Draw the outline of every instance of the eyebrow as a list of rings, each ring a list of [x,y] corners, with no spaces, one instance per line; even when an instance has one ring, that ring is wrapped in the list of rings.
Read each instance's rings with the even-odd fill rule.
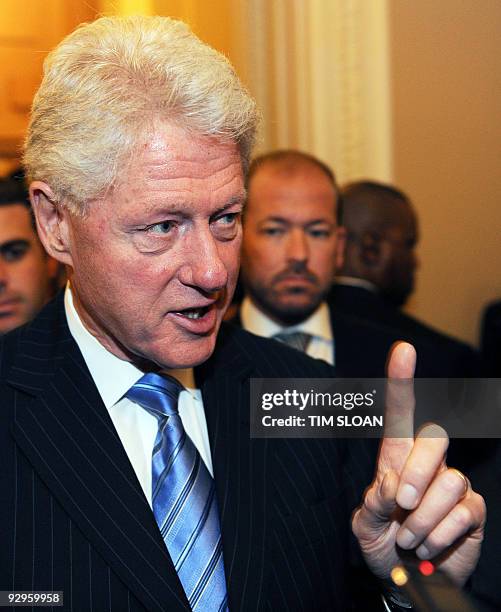
[[[261,224],[271,222],[279,223],[289,225],[287,224],[292,224],[290,220],[280,217],[275,216],[271,216],[264,219],[260,222]],[[310,221],[305,224],[305,228],[313,225],[321,224],[330,225],[335,225],[335,221],[334,223],[330,221],[323,219],[315,219]]]
[[[242,191],[240,194],[233,196],[222,206],[216,210],[214,214],[219,214],[224,211],[233,206],[238,204],[242,205],[242,209],[244,207],[246,199],[246,192]]]

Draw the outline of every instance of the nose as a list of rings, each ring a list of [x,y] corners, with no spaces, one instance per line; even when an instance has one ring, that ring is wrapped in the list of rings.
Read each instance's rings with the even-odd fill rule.
[[[300,228],[294,228],[289,232],[286,249],[287,259],[292,262],[307,262],[309,255],[309,247],[307,237],[304,231]]]
[[[228,270],[221,256],[220,249],[224,248],[224,243],[218,242],[209,230],[202,233],[199,233],[192,238],[187,245],[185,262],[180,269],[179,274],[180,281],[185,285],[194,287],[207,293],[213,293],[221,290],[227,285],[228,279]],[[238,258],[238,250],[235,248],[235,257]]]

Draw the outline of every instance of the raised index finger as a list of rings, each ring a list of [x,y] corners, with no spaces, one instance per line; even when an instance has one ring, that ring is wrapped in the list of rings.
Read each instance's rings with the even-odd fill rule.
[[[400,474],[414,443],[414,418],[415,402],[413,382],[416,360],[416,353],[413,346],[405,342],[400,342],[392,347],[387,370],[388,376],[386,390],[386,396],[384,437],[381,444],[378,463],[378,471],[386,472],[391,469]]]

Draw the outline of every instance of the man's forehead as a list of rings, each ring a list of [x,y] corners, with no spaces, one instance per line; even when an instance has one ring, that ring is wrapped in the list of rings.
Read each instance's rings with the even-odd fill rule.
[[[30,210],[22,203],[11,203],[4,205],[0,205],[0,239],[2,242],[15,236],[21,235],[25,237],[29,235],[34,236],[35,232],[32,223]]]
[[[405,202],[401,202],[399,206],[394,208],[393,222],[393,226],[401,231],[406,233],[415,232],[417,228],[417,218],[411,205]]]
[[[311,161],[302,159],[298,160],[286,160],[268,160],[259,165],[251,179],[250,184],[256,177],[274,178],[277,182],[282,181],[286,182],[292,179],[301,179],[307,177],[329,185],[331,189],[335,191],[335,188],[331,180],[324,170],[321,169],[318,165]]]
[[[327,177],[318,170],[318,180],[309,181],[309,175],[278,173],[271,172],[265,175],[264,169],[258,171],[249,184],[248,210],[259,212],[260,216],[273,217],[283,217],[322,218],[330,219],[335,216],[337,200],[334,188]]]
[[[201,178],[207,178],[217,172],[224,171],[226,167],[237,165],[241,167],[241,157],[237,144],[233,141],[191,132],[177,125],[166,122],[156,124],[152,130],[145,135],[137,150],[137,155],[133,156],[130,161],[131,169],[148,178],[157,179],[182,178],[195,167],[197,175]]]

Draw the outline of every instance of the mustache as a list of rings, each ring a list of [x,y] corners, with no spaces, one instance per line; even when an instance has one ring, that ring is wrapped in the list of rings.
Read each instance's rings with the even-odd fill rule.
[[[308,269],[305,262],[298,261],[292,263],[286,268],[273,277],[273,283],[277,283],[281,281],[286,279],[291,276],[299,276],[304,279],[314,284],[318,284],[318,277],[312,272]]]

